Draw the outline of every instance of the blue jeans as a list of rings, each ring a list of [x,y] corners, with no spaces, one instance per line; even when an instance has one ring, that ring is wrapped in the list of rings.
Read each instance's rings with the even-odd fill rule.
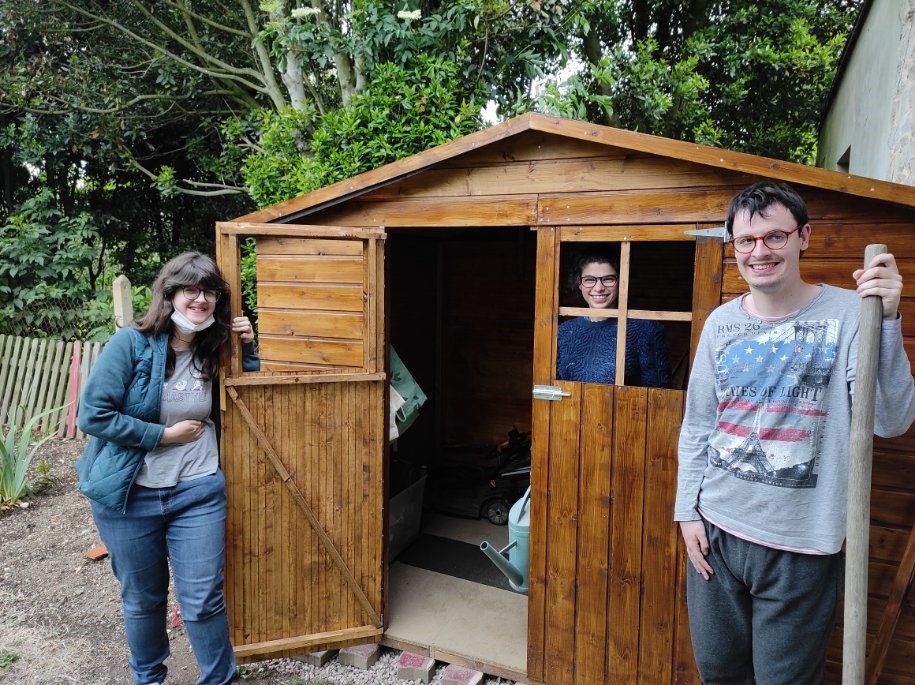
[[[135,485],[129,493],[126,514],[92,501],[92,513],[102,540],[108,549],[113,571],[120,584],[126,636],[130,652],[130,664],[136,685],[163,682],[168,671],[164,663],[170,652],[166,626],[170,560],[184,625],[201,674],[197,685],[225,685],[234,679],[235,659],[230,642],[227,616],[223,593],[226,508],[225,480],[220,470],[214,474],[163,488],[148,488]]]
[[[802,554],[770,548],[738,538],[705,521],[710,550],[707,560],[715,571],[708,582],[687,563],[687,600],[691,637],[700,675],[705,685],[753,685],[779,685],[818,685],[822,683],[828,642],[835,625],[835,613],[841,580],[841,560],[839,554],[825,555]]]

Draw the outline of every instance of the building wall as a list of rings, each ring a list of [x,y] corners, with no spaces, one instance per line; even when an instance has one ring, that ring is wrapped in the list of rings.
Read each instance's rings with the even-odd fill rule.
[[[907,184],[915,184],[915,43],[915,0],[873,0],[852,52],[821,128],[817,165],[829,169],[848,171],[852,174]]]

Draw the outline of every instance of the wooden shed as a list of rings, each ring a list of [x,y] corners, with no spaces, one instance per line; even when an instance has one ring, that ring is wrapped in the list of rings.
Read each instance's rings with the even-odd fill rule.
[[[805,279],[848,287],[870,241],[889,244],[907,284],[901,308],[909,358],[915,360],[915,188],[539,114],[528,114],[347,180],[217,226],[218,260],[233,287],[233,310],[240,311],[241,247],[251,237],[256,245],[258,333],[264,371],[243,374],[237,352],[225,380],[222,458],[229,489],[227,591],[233,641],[241,661],[379,641],[532,683],[563,685],[698,683],[687,629],[684,585],[685,557],[672,513],[676,475],[676,447],[691,356],[704,320],[714,307],[746,290],[720,229],[731,196],[757,179],[775,179],[792,183],[809,204],[812,240],[801,264]],[[388,347],[393,344],[430,398],[423,418],[403,438],[402,453],[434,462],[450,445],[498,442],[510,428],[532,432],[530,589],[509,631],[524,642],[522,663],[506,666],[495,644],[477,654],[388,636],[392,611],[386,520],[388,501]],[[556,381],[556,329],[563,319],[584,313],[564,294],[564,272],[578,250],[608,243],[620,253],[619,325],[629,317],[660,320],[666,330],[675,382],[672,390]],[[868,671],[881,683],[911,683],[915,677],[915,592],[910,588],[915,557],[915,433],[875,443],[869,583]],[[828,681],[840,681],[841,624],[830,649]],[[534,385],[559,387],[559,400],[531,399]],[[479,616],[480,629],[495,617]]]

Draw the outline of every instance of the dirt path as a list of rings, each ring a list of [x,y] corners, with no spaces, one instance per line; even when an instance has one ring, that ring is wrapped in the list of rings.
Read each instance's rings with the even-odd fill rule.
[[[124,637],[118,588],[107,559],[92,561],[85,553],[100,544],[87,499],[78,493],[74,464],[86,442],[79,440],[51,440],[41,448],[32,466],[43,460],[48,466],[53,485],[30,500],[27,507],[0,513],[0,683],[15,685],[124,685],[132,683]],[[397,651],[385,650],[378,662],[368,671],[342,665],[336,659],[319,668],[294,659],[276,660],[246,665],[240,681],[262,685],[391,685],[411,682],[396,679]],[[167,685],[195,685],[198,672],[182,627],[170,627],[171,647]],[[439,663],[432,681],[433,685],[442,683],[444,664]],[[485,685],[511,685],[509,681],[493,678],[485,679]],[[169,617],[177,606],[172,600],[169,609]]]
[[[99,543],[87,500],[78,493],[73,465],[85,442],[74,440],[53,440],[42,447],[38,457],[50,465],[53,487],[30,500],[28,508],[16,508],[0,516],[0,682],[22,684],[69,683],[107,685],[133,682],[127,665],[128,653],[123,636],[118,588],[107,559],[91,562],[84,553]],[[172,654],[169,660],[169,685],[194,685],[198,672],[182,628],[170,628]],[[288,685],[296,680],[289,675],[269,673],[253,677],[249,679],[267,685]]]

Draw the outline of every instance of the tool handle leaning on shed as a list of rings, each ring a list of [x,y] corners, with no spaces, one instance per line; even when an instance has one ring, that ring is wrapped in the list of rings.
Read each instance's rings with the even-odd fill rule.
[[[871,489],[873,436],[875,412],[876,379],[879,356],[881,324],[883,315],[882,299],[878,296],[869,296],[861,299],[861,308],[855,389],[852,408],[849,455],[846,555],[842,685],[862,685],[865,680],[867,611],[867,586],[869,551],[870,500]],[[873,257],[888,252],[885,244],[870,244],[865,248],[864,269],[868,269]]]

